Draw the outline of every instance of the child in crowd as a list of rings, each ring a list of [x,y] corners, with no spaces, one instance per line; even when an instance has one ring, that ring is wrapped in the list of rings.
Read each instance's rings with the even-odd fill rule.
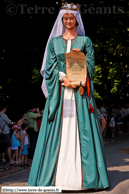
[[[26,123],[23,123],[21,126],[22,130],[21,135],[21,143],[22,157],[21,167],[28,167],[29,165],[27,163],[28,147],[27,149],[28,141],[28,137],[26,131],[28,127]]]
[[[106,121],[107,117],[105,113],[103,113],[103,116],[106,122],[106,124],[102,134],[103,134],[103,136],[104,142],[105,142],[107,138],[106,133],[107,135],[107,119]]]
[[[20,164],[21,164],[21,128],[19,126],[20,129],[18,129],[18,134],[20,137],[19,142],[20,140],[20,146],[18,146],[19,150],[17,151],[19,151],[18,155],[19,157],[19,161],[18,159],[19,163]]]
[[[112,113],[111,116],[112,116],[110,121],[110,125],[112,134],[112,139],[116,138],[115,137],[114,135],[115,131],[115,113]]]
[[[122,108],[119,108],[116,115],[116,120],[118,133],[124,133],[122,131],[123,127],[123,123],[122,118],[120,113],[121,109]]]
[[[20,145],[20,140],[19,142],[20,138],[20,134],[19,136],[18,131],[20,131],[20,127],[17,127],[17,125],[14,125],[12,128],[14,131],[11,137],[12,150],[14,150],[13,157],[13,162],[16,157],[16,160],[14,164],[16,167],[19,163],[18,158],[18,148]]]

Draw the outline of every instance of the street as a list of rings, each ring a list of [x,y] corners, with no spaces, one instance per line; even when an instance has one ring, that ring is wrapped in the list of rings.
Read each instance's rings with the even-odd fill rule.
[[[89,194],[93,193],[102,194],[129,194],[129,133],[124,133],[120,135],[114,140],[110,140],[104,143],[105,145],[106,156],[108,172],[110,183],[110,188],[109,188],[104,191],[85,191],[85,193]],[[0,178],[0,186],[28,186],[27,183],[29,175],[30,169],[30,167],[26,169],[19,172],[14,173]],[[83,191],[79,192],[82,193],[82,192]]]

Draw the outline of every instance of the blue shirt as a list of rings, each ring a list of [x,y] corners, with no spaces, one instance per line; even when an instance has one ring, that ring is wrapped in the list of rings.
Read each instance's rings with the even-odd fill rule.
[[[16,147],[20,146],[20,141],[18,140],[17,139],[14,134],[16,133],[14,131],[11,137],[11,141],[12,147]],[[18,135],[17,133],[16,135]]]

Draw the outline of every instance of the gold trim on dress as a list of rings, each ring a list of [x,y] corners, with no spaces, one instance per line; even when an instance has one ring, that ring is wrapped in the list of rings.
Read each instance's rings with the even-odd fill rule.
[[[76,37],[75,37],[72,39],[67,39],[63,38],[63,35],[61,35],[62,39],[66,41],[69,40],[75,40],[78,36],[80,34],[77,34]]]

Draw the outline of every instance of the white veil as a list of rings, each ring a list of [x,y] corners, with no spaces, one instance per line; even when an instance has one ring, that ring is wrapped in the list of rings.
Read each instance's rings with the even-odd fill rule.
[[[45,50],[43,61],[42,65],[41,70],[40,72],[43,77],[42,87],[41,87],[46,98],[47,98],[48,95],[47,88],[45,80],[45,69],[46,65],[47,49],[49,41],[52,37],[56,37],[60,36],[65,33],[65,28],[62,22],[62,18],[65,13],[70,13],[74,14],[75,18],[76,16],[76,20],[77,20],[79,25],[76,28],[76,32],[80,35],[85,36],[85,32],[83,24],[81,17],[81,15],[79,11],[65,10],[61,9],[59,13],[56,20],[50,35],[48,39],[47,44]]]

